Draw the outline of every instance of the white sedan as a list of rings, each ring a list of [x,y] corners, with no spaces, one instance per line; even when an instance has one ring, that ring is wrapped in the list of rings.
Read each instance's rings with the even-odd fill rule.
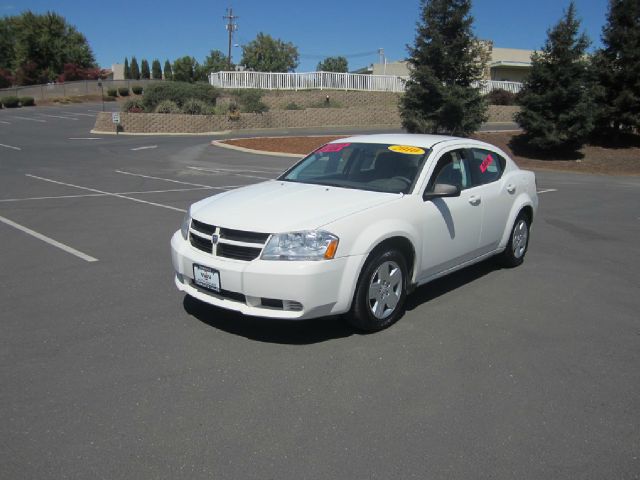
[[[503,151],[486,143],[469,139],[430,135],[386,134],[350,137],[331,142],[311,153],[275,180],[244,187],[204,199],[192,205],[180,228],[170,240],[177,289],[208,304],[250,315],[273,318],[298,319],[344,314],[356,328],[374,332],[393,324],[402,314],[406,295],[419,285],[497,254],[506,266],[521,265],[528,247],[530,228],[538,206],[534,173],[519,169]]]

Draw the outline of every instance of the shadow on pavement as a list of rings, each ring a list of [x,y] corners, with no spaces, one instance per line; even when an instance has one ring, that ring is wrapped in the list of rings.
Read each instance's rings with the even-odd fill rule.
[[[423,285],[414,291],[412,295],[408,296],[406,303],[406,310],[413,310],[421,305],[474,281],[492,272],[503,269],[502,267],[493,257],[476,264],[465,268]]]
[[[307,320],[295,320],[291,321],[252,317],[215,307],[185,295],[183,305],[186,312],[209,326],[237,335],[261,342],[296,345],[307,345],[350,336],[356,332],[340,317],[329,317]]]

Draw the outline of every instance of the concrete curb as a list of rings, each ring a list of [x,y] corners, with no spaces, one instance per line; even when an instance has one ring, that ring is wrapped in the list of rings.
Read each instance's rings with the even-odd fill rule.
[[[89,133],[96,134],[104,135],[108,135],[141,136],[214,136],[227,135],[231,133],[231,130],[227,131],[212,132],[192,133],[161,133],[157,132],[153,133],[125,132],[121,132],[117,133],[112,131],[104,131],[92,129]]]
[[[302,158],[306,155],[300,154],[296,154],[281,152],[275,152],[259,150],[250,149],[243,147],[238,146],[224,143],[223,141],[214,140],[211,143],[212,146],[234,150],[246,153],[261,155],[276,156],[280,156],[296,158]],[[261,137],[250,137],[253,138],[263,138]],[[231,140],[236,140],[234,139],[228,139]]]

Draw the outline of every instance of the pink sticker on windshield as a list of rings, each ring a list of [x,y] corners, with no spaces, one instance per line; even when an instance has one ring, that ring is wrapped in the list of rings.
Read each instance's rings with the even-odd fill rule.
[[[489,154],[484,160],[479,167],[482,173],[485,173],[488,167],[493,161],[493,157]]]
[[[328,153],[339,152],[343,149],[351,145],[349,144],[351,143],[330,143],[323,146],[317,150],[317,152],[324,153]]]

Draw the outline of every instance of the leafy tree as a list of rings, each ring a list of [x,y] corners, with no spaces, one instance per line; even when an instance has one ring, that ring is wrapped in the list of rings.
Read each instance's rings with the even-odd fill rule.
[[[144,79],[150,79],[150,70],[148,62],[145,58],[141,62],[141,78]]]
[[[131,72],[128,60],[129,59],[125,57],[124,68],[124,79],[131,79]]]
[[[4,68],[0,68],[0,88],[7,88],[12,86],[13,82],[13,78],[10,71],[9,70]]]
[[[154,59],[152,63],[151,71],[151,75],[153,79],[162,79],[162,71],[161,67],[160,62],[158,59]]]
[[[193,82],[195,79],[195,73],[198,67],[198,64],[195,58],[189,56],[185,56],[175,60],[173,64],[173,80],[177,81],[186,82]]]
[[[525,132],[523,138],[530,145],[540,150],[558,150],[574,151],[582,147],[593,127],[593,114],[594,106],[589,81],[588,63],[584,55],[590,42],[584,33],[579,33],[580,22],[576,17],[575,5],[572,1],[559,22],[548,31],[548,37],[542,50],[532,56],[532,68],[518,97],[521,110],[516,116],[516,120]]]
[[[410,132],[431,133],[447,133],[457,135],[466,135],[476,130],[486,118],[486,105],[478,89],[474,87],[474,82],[480,80],[484,66],[482,47],[472,32],[473,19],[470,14],[471,0],[421,0],[421,20],[418,24],[414,46],[408,46],[410,55],[409,62],[411,67],[410,76],[400,107],[403,126]]]
[[[208,81],[209,73],[227,70],[229,67],[228,57],[224,53],[219,50],[211,50],[209,55],[204,60],[203,64],[199,65],[195,73],[195,76],[198,81]]]
[[[140,71],[137,60],[135,56],[133,56],[131,62],[130,71],[131,79],[138,80],[140,79]]]
[[[318,63],[317,68],[318,71],[345,73],[348,72],[348,62],[346,58],[342,56],[337,56],[335,57],[326,57],[323,61]]]
[[[164,74],[163,76],[165,80],[173,80],[173,75],[171,63],[167,60],[166,59],[164,66],[164,71],[163,69]]]
[[[275,39],[269,35],[260,32],[256,38],[242,47],[243,55],[241,63],[249,69],[256,71],[269,72],[288,72],[294,70],[298,65],[298,60],[299,56],[297,47],[290,42],[285,42],[279,39]]]
[[[64,64],[74,64],[81,68],[88,68],[95,67],[95,59],[85,37],[73,26],[69,25],[63,17],[55,13],[35,14],[29,10],[17,16],[0,18],[0,68],[5,68],[14,73],[16,83],[22,85],[43,82],[54,79],[63,72]]]
[[[640,128],[640,3],[636,0],[610,0],[606,23],[603,29],[602,41],[604,46],[594,57],[593,64],[595,76],[598,85],[595,96],[596,104],[596,133],[617,139],[621,131],[629,131]]]

